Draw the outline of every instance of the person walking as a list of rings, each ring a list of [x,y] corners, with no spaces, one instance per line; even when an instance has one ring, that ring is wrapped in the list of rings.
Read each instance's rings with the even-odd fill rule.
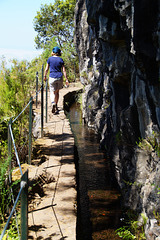
[[[66,80],[66,86],[70,85],[69,84],[63,59],[59,56],[61,56],[61,52],[60,48],[56,46],[56,47],[53,48],[52,52],[52,56],[48,58],[46,67],[44,73],[44,81],[46,81],[47,74],[49,69],[50,69],[49,80],[50,96],[52,107],[52,112],[53,114],[57,114],[58,112],[58,106],[59,94],[59,90],[62,89],[63,85],[63,74]]]

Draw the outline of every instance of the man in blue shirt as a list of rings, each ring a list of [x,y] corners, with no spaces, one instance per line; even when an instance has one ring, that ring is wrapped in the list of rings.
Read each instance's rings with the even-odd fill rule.
[[[52,51],[52,56],[48,58],[46,67],[44,73],[44,81],[46,81],[46,76],[48,72],[49,68],[50,69],[49,80],[50,96],[52,107],[52,113],[58,113],[58,106],[57,106],[59,98],[59,91],[63,86],[63,74],[66,80],[66,83],[67,87],[69,83],[68,81],[66,72],[63,59],[59,56],[61,56],[61,51],[58,47],[54,47]]]

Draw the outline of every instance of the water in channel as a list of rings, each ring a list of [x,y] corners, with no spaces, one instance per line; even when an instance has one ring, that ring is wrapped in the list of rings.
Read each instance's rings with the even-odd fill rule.
[[[120,204],[120,194],[118,190],[117,186],[111,172],[110,163],[105,157],[99,146],[98,138],[93,130],[87,128],[83,122],[82,117],[82,112],[78,103],[74,103],[71,107],[68,115],[73,133],[75,138],[75,160],[77,172],[77,236],[77,240],[116,240],[120,239],[115,233],[115,229],[119,228],[120,222],[121,209]]]

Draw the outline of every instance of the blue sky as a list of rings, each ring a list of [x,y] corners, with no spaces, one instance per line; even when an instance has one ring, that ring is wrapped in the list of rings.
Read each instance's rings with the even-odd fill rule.
[[[7,61],[16,57],[19,61],[25,59],[30,60],[37,56],[41,51],[36,50],[34,40],[36,33],[33,27],[33,20],[37,13],[40,9],[41,4],[46,4],[53,3],[55,0],[0,0],[0,59],[4,55]]]

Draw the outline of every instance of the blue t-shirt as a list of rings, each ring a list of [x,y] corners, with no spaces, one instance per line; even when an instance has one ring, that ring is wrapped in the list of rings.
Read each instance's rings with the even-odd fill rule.
[[[62,75],[61,69],[64,64],[64,63],[63,59],[57,56],[52,56],[48,58],[47,63],[49,64],[50,68],[50,74],[49,76],[53,78],[61,78],[63,74]]]

